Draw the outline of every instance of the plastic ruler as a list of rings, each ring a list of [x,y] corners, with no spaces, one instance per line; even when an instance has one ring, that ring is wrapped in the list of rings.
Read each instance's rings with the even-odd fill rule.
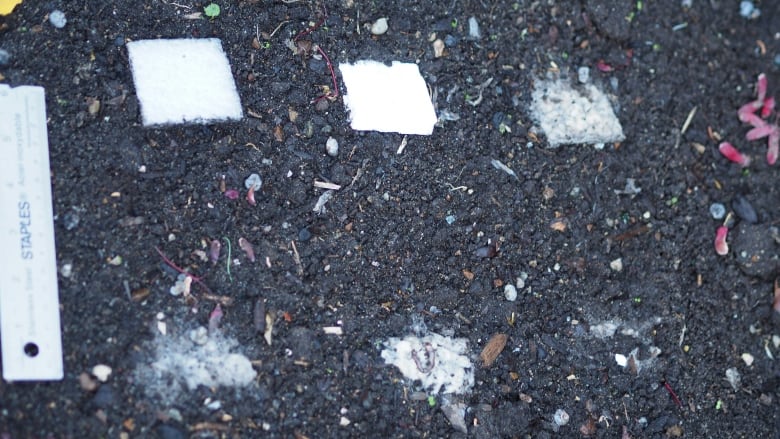
[[[0,342],[2,346],[2,370],[4,379],[10,381],[59,380],[63,378],[63,364],[55,246],[44,89],[39,87],[24,86],[13,88],[0,83],[0,250]]]

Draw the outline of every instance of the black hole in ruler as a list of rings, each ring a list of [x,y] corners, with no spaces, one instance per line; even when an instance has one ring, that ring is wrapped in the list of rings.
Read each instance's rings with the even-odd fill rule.
[[[38,355],[39,351],[37,344],[33,343],[26,343],[24,347],[24,351],[26,355],[30,357],[34,357]]]

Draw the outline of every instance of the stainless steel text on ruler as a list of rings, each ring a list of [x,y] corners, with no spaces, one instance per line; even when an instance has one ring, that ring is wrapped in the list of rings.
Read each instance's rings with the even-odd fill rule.
[[[63,379],[63,364],[52,204],[44,88],[24,86],[14,88],[0,84],[0,249],[0,342],[2,346],[2,366],[3,378],[9,381],[58,380]]]

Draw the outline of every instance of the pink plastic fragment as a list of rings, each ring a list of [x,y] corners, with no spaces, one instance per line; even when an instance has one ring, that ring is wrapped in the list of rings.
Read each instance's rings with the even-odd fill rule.
[[[728,232],[728,227],[724,226],[720,226],[717,230],[714,244],[715,248],[717,254],[723,256],[728,254],[729,248],[726,239]]]
[[[774,97],[769,97],[764,100],[763,105],[761,109],[761,116],[762,118],[766,118],[771,114],[775,107],[776,103],[776,102]]]
[[[213,264],[217,263],[219,259],[221,250],[221,243],[217,240],[212,240],[210,244],[209,253],[209,258]]]
[[[222,318],[224,314],[219,303],[218,302],[216,306],[213,310],[209,315],[208,328],[208,333],[211,334],[219,330],[219,326]]]
[[[599,60],[596,65],[597,69],[600,71],[605,73],[614,71],[614,68],[603,60]]]
[[[766,75],[762,73],[758,75],[757,84],[757,100],[762,106],[766,95],[768,81]]]
[[[767,154],[767,161],[769,165],[774,165],[778,157],[778,151],[780,148],[780,128],[776,127],[773,131],[769,136]]]
[[[254,191],[254,187],[250,187],[247,194],[246,199],[250,205],[254,206],[256,203]]]
[[[229,189],[224,192],[224,194],[225,196],[230,199],[233,200],[237,199],[239,197],[239,193],[237,190],[233,189]]]
[[[733,145],[728,142],[724,141],[719,146],[719,152],[729,160],[740,165],[740,166],[745,167],[749,165],[751,161],[750,157],[738,151]]]
[[[777,128],[772,125],[762,121],[763,124],[756,126],[752,129],[747,132],[746,137],[747,140],[756,140],[771,135]]]
[[[247,257],[251,262],[255,262],[256,258],[254,250],[252,244],[244,238],[240,237],[238,241],[239,247],[245,252]]]

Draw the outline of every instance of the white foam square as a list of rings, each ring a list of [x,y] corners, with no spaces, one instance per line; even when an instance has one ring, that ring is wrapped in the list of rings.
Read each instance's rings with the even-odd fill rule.
[[[205,123],[228,120],[237,120],[242,118],[242,108],[228,60],[219,39],[171,39],[141,40],[128,43],[127,47],[137,96],[139,100],[143,125],[150,126],[180,123]]]
[[[573,87],[565,79],[555,81],[537,81],[532,94],[532,102],[530,110],[532,117],[540,126],[546,135],[550,146],[555,147],[565,144],[590,144],[620,142],[625,139],[620,122],[614,112],[607,96],[592,84],[586,84]]]
[[[406,134],[431,135],[437,118],[424,81],[416,64],[394,61],[391,66],[371,60],[361,60],[351,64],[340,64],[339,66],[346,89],[344,100],[350,114],[350,126],[355,130],[394,132]]]

